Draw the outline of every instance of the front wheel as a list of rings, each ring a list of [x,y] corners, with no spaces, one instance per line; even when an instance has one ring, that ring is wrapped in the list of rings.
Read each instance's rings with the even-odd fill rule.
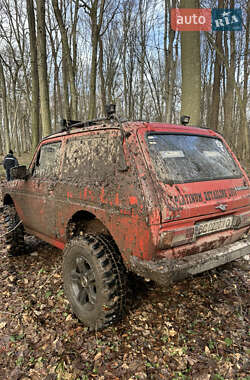
[[[5,237],[5,241],[7,248],[8,254],[11,256],[17,256],[23,253],[24,249],[24,229],[22,224],[14,207],[14,206],[7,205],[5,206],[4,207],[4,221],[6,232],[7,230]]]
[[[105,237],[101,235],[93,235],[89,234],[82,237],[77,237],[72,240],[65,246],[63,267],[64,287],[65,293],[75,314],[81,321],[92,329],[100,329],[120,319],[125,310],[126,290],[126,277],[125,268],[118,250],[113,241],[111,242]]]

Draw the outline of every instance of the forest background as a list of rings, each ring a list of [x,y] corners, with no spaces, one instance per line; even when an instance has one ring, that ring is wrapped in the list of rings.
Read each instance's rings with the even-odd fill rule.
[[[249,5],[247,0],[86,0],[0,0],[0,156],[12,148],[18,156],[33,152],[40,138],[58,130],[60,119],[84,120],[104,116],[106,104],[113,103],[117,104],[117,114],[124,119],[151,120],[178,124],[182,113],[191,115],[191,123],[216,130],[223,134],[231,147],[243,161],[249,160],[249,118],[248,97],[249,79],[248,56],[249,34]],[[198,32],[178,32],[171,29],[170,10],[175,7],[198,8],[240,8],[242,12],[242,31]]]
[[[181,0],[45,0],[0,0],[0,156],[12,148],[22,164],[30,157],[40,138],[58,129],[60,119],[65,118],[84,120],[103,116],[105,104],[116,103],[118,116],[125,119],[142,119],[178,123],[183,112],[191,115],[191,123],[215,129],[224,134],[230,145],[243,162],[249,163],[249,84],[248,50],[249,40],[249,6],[247,0]],[[23,380],[129,379],[214,380],[249,380],[249,350],[248,289],[247,285],[249,264],[237,261],[196,276],[165,289],[137,280],[132,282],[128,304],[129,313],[119,325],[109,327],[103,332],[89,332],[72,314],[63,293],[61,266],[62,252],[30,237],[26,237],[30,254],[15,258],[7,257],[6,243],[0,238],[1,261],[0,266],[0,379]],[[242,8],[242,32],[176,32],[170,29],[170,8],[175,6],[213,8]],[[1,212],[0,217],[0,236],[5,234],[3,216]]]

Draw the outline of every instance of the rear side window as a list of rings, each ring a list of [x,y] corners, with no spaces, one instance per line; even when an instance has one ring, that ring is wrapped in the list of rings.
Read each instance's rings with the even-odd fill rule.
[[[57,142],[55,143],[45,144],[41,146],[40,150],[37,155],[36,161],[33,170],[33,176],[36,177],[41,177],[45,178],[47,177],[58,178],[59,174],[60,166],[60,154],[61,142]]]
[[[166,183],[178,183],[215,180],[221,179],[241,177],[241,173],[239,168],[226,148],[221,140],[204,136],[191,135],[149,134],[147,137],[150,154],[154,164],[157,173],[161,180]]]
[[[104,135],[86,136],[88,135],[75,138],[72,138],[67,141],[63,166],[63,179],[84,182],[99,181],[105,179],[107,181],[115,175],[115,170],[117,159],[117,141],[118,137],[112,134],[102,134]]]

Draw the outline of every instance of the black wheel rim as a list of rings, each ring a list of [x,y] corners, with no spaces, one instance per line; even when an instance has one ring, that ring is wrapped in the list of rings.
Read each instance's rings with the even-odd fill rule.
[[[96,282],[95,275],[93,269],[87,260],[83,257],[77,257],[74,263],[74,267],[71,272],[71,276],[72,286],[73,293],[76,300],[80,305],[88,310],[92,310],[95,306],[96,300]]]

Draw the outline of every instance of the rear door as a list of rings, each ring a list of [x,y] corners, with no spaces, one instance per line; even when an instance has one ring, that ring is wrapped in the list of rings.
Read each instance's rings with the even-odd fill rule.
[[[156,176],[155,181],[161,209],[162,213],[162,222],[195,217],[213,216],[230,214],[249,206],[249,183],[247,178],[241,170],[221,138],[205,135],[201,135],[174,133],[167,133],[163,131],[146,133],[144,151],[145,155],[149,154],[148,158],[153,164]]]

